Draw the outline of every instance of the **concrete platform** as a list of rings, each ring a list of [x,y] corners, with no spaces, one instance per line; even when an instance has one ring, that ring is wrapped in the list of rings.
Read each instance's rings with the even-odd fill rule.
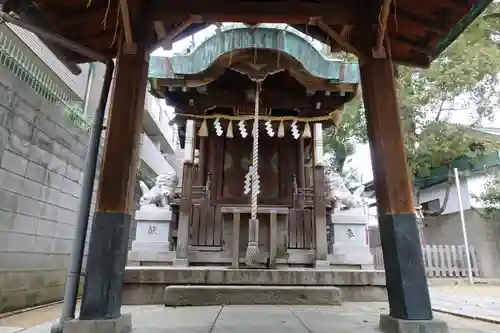
[[[165,288],[165,305],[170,306],[198,306],[221,305],[338,305],[342,304],[340,288],[328,286],[311,287],[313,286],[262,286],[252,285],[244,286],[220,285],[216,286],[204,285],[172,285]]]
[[[209,285],[232,286],[305,286],[316,287],[321,286],[338,287],[341,291],[342,301],[387,301],[387,296],[385,286],[385,275],[383,271],[365,270],[334,270],[330,269],[322,270],[303,268],[289,268],[272,270],[262,269],[233,269],[221,267],[170,267],[151,266],[149,267],[127,267],[125,272],[122,301],[124,305],[140,305],[163,304],[165,300],[164,296],[165,288],[174,285]]]

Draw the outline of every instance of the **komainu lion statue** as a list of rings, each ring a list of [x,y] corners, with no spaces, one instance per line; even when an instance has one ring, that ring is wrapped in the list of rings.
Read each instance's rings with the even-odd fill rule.
[[[363,206],[363,200],[361,196],[364,191],[365,187],[363,186],[358,187],[352,194],[347,187],[343,179],[337,172],[332,172],[325,175],[326,185],[326,197],[327,201],[333,205],[335,203],[339,203],[349,208],[359,208]]]
[[[142,192],[142,196],[140,199],[140,206],[149,206],[153,205],[159,207],[168,207],[170,201],[173,197],[176,189],[179,183],[179,177],[174,173],[170,173],[168,174],[160,175],[156,178],[154,186],[150,190],[148,187],[142,180],[139,183]]]

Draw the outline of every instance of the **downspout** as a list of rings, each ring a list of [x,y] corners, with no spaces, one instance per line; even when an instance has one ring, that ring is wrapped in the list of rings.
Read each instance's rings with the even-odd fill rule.
[[[83,111],[84,115],[88,114],[88,106],[90,98],[91,91],[95,69],[94,68],[95,66],[93,62],[89,63],[88,76],[85,92],[84,101]]]
[[[65,289],[63,309],[59,323],[52,326],[51,332],[56,333],[62,333],[62,324],[74,318],[75,312],[78,289],[82,269],[83,255],[89,219],[92,196],[100,145],[100,141],[103,128],[104,117],[115,66],[113,60],[101,54],[48,31],[17,19],[5,13],[0,11],[0,21],[8,22],[32,32],[45,40],[50,41],[89,58],[93,60],[101,62],[106,65],[106,71],[98,108],[94,116],[90,139],[87,149],[86,156],[86,162],[82,184],[82,190],[79,205],[79,212],[77,221],[75,237],[72,250],[70,264]]]
[[[86,154],[86,164],[84,170],[82,189],[79,206],[79,210],[75,236],[72,250],[70,266],[69,266],[65,289],[63,309],[59,323],[53,327],[52,332],[62,332],[62,323],[75,318],[75,311],[79,285],[82,268],[83,257],[90,213],[90,209],[100,145],[102,131],[108,96],[113,76],[114,68],[114,62],[111,60],[106,63],[106,70],[99,103],[98,107],[94,116],[90,139]]]

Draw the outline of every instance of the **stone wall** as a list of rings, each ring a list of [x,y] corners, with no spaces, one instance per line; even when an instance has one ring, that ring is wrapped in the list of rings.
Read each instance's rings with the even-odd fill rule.
[[[1,67],[0,69],[0,312],[21,308],[58,300],[62,297],[76,224],[85,154],[89,137],[88,133],[73,124],[60,108],[49,104],[32,90]]]

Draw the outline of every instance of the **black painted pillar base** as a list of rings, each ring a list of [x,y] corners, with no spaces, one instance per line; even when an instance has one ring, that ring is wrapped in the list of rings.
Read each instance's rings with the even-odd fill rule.
[[[122,288],[124,271],[127,259],[129,233],[131,220],[131,216],[127,213],[115,212],[96,212],[94,216],[89,247],[86,270],[83,299],[79,319],[84,320],[111,319],[120,317],[121,299]]]
[[[386,283],[388,294],[390,310],[390,316],[397,319],[414,320],[432,320],[432,310],[430,302],[430,298],[418,230],[416,222],[416,218],[414,214],[403,214],[383,215],[379,216],[379,228],[383,253],[386,276]]]

